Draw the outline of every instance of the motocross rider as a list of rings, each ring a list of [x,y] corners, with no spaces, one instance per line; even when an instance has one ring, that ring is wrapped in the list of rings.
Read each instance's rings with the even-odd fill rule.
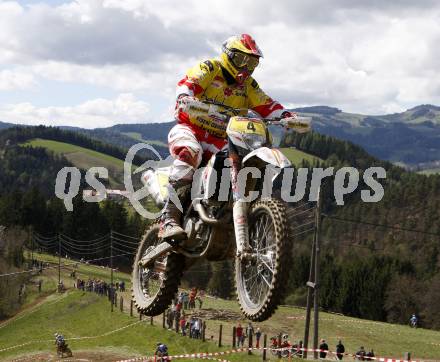
[[[258,84],[251,76],[263,55],[253,38],[248,33],[237,36],[232,36],[223,43],[222,52],[219,59],[211,59],[201,62],[189,70],[183,79],[177,85],[177,100],[181,102],[190,101],[194,99],[214,101],[236,109],[250,109],[265,118],[288,117],[294,117],[295,114],[284,109],[282,105],[265,94]],[[192,182],[193,175],[203,159],[207,160],[214,154],[225,148],[227,144],[226,131],[227,124],[223,121],[201,116],[194,117],[177,107],[175,116],[178,124],[169,131],[168,139],[170,152],[174,159],[172,168],[169,177],[169,184],[180,198],[185,195],[185,191]],[[183,240],[187,236],[181,226],[181,213],[174,203],[168,200],[163,212],[160,234],[162,238],[177,241]],[[241,115],[246,117],[246,112]]]

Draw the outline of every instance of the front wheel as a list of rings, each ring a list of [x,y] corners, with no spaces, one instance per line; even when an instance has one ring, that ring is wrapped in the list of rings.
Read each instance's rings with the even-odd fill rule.
[[[286,211],[283,203],[274,199],[254,202],[250,208],[248,216],[249,231],[250,257],[241,259],[237,257],[235,265],[236,273],[235,277],[239,304],[244,315],[249,319],[255,321],[263,321],[267,319],[273,314],[284,295],[288,273],[289,247],[287,238]]]
[[[171,252],[156,260],[150,268],[144,268],[138,265],[143,256],[157,246],[160,242],[158,235],[160,226],[159,223],[153,223],[148,229],[142,239],[137,251],[133,266],[132,279],[132,298],[139,312],[149,316],[155,316],[164,312],[171,303],[177,291],[183,271],[185,263],[185,259],[182,255]]]

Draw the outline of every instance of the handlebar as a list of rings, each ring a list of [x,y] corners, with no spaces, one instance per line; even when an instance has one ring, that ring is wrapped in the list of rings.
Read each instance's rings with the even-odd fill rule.
[[[200,100],[190,97],[183,97],[178,100],[178,106],[182,111],[196,115],[208,116],[222,120],[226,122],[233,116],[238,116],[242,113],[250,111],[246,108],[234,108],[214,101],[206,100]],[[244,118],[257,119],[264,122],[269,125],[278,125],[295,130],[300,133],[308,132],[311,128],[311,117],[296,116],[284,118],[279,117],[273,118],[269,118],[251,117],[243,116]],[[228,112],[232,114],[224,113]]]

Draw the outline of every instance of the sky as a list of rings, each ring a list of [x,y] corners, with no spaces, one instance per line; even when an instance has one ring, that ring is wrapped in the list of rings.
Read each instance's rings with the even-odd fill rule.
[[[38,0],[16,1],[0,0],[0,121],[25,124],[68,125],[88,128],[105,127],[120,123],[136,123],[170,121],[173,113],[176,83],[182,78],[186,70],[199,62],[219,55],[222,42],[232,34],[251,33],[265,56],[254,74],[261,87],[271,96],[288,107],[319,105],[334,106],[351,113],[378,114],[400,112],[420,104],[440,104],[440,2],[435,0],[361,0],[271,0],[174,1],[160,0]]]

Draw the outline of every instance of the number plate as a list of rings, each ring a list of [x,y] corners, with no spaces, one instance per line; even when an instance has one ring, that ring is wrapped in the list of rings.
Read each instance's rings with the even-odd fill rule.
[[[249,134],[255,134],[260,135],[266,137],[266,126],[261,120],[254,118],[236,117],[232,117],[229,122],[228,127],[228,131]]]

